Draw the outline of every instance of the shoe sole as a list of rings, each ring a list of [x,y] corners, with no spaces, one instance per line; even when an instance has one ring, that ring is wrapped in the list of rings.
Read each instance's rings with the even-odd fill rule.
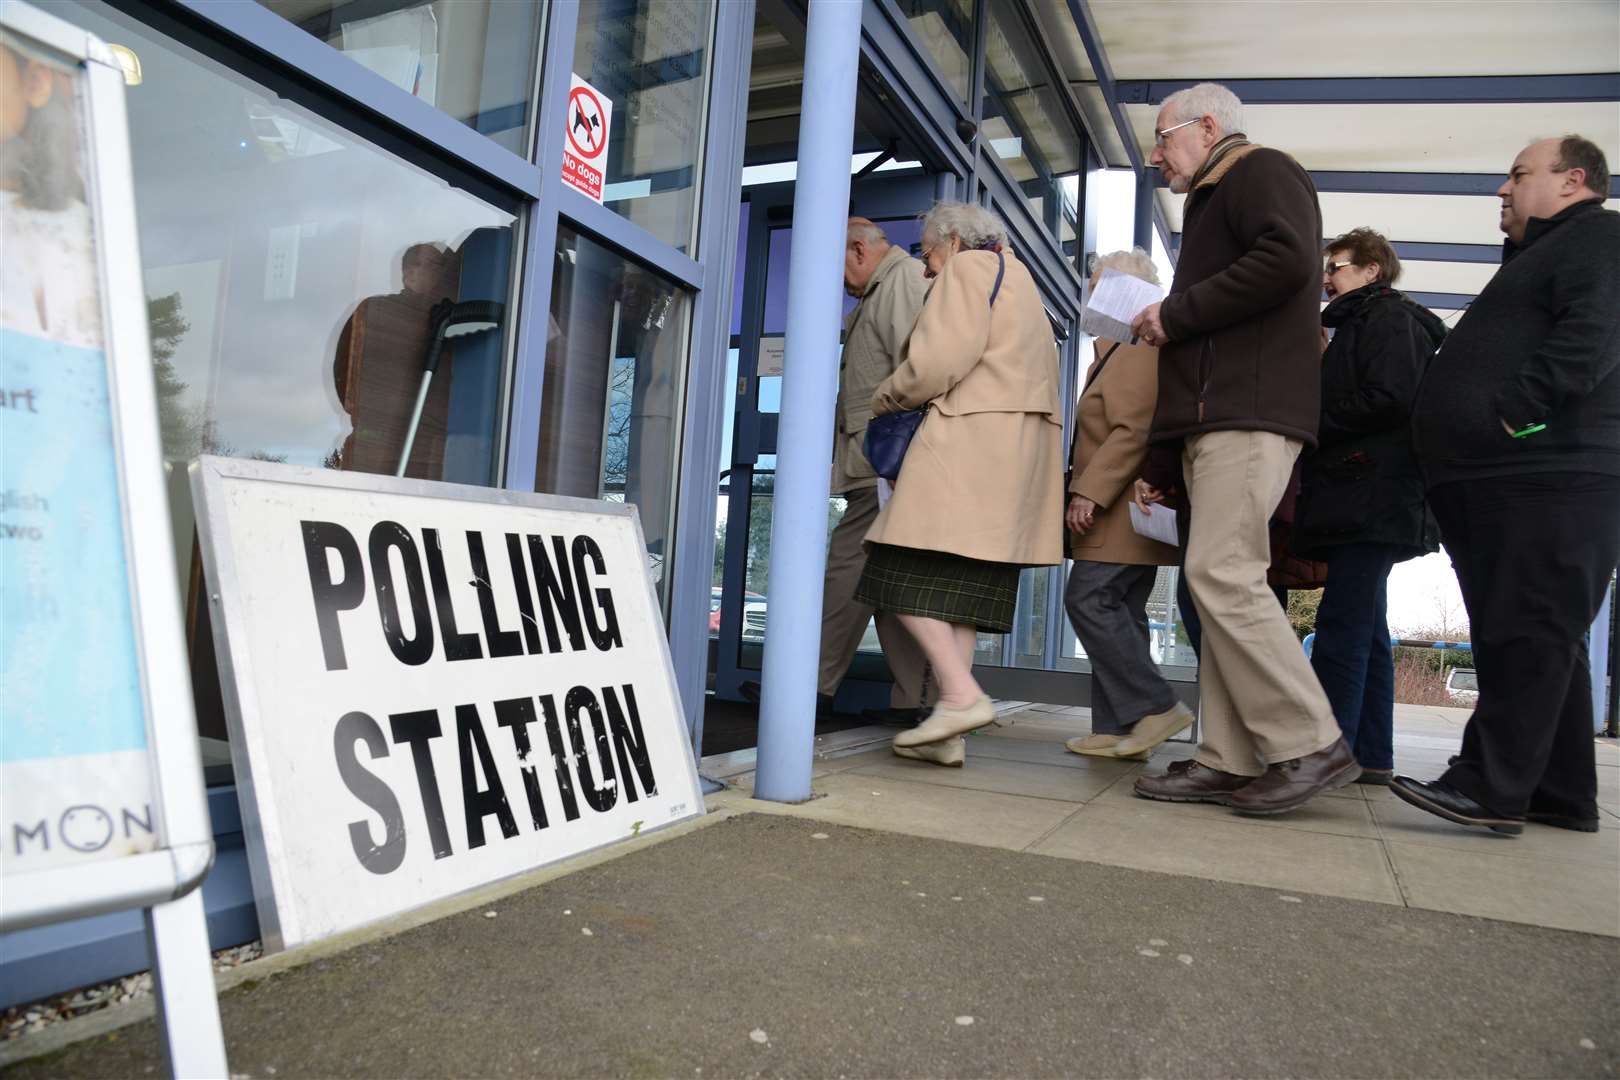
[[[1452,811],[1405,787],[1391,784],[1390,791],[1403,801],[1429,813],[1460,825],[1482,827],[1503,835],[1521,835],[1525,829],[1523,823],[1502,818],[1472,818]]]
[[[1137,754],[1127,755],[1120,755],[1114,752],[1114,748],[1088,749],[1076,749],[1072,747],[1064,746],[1067,751],[1076,755],[1113,760],[1146,761],[1151,758],[1151,751],[1144,751]]]
[[[1526,821],[1557,828],[1585,833],[1596,833],[1600,831],[1600,820],[1576,818],[1559,814],[1535,812],[1529,812],[1526,816]]]
[[[1193,795],[1173,795],[1157,793],[1148,793],[1133,786],[1133,794],[1147,800],[1181,803],[1208,803],[1216,805],[1230,806],[1230,794]]]
[[[1179,734],[1191,728],[1196,721],[1196,717],[1189,713],[1178,720],[1176,724],[1166,730],[1163,734],[1144,746],[1138,746],[1127,754],[1117,756],[1132,756],[1138,753],[1150,753],[1160,745]],[[1130,743],[1130,739],[1122,739],[1120,746]]]
[[[1358,764],[1352,763],[1341,770],[1317,788],[1282,805],[1250,808],[1237,803],[1230,803],[1235,812],[1248,816],[1273,816],[1289,812],[1298,808],[1318,796],[1349,785],[1357,780],[1361,774],[1361,768]]]

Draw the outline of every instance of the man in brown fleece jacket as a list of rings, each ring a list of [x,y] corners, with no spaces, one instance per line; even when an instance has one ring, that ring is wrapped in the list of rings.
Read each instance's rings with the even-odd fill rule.
[[[1302,448],[1315,443],[1320,404],[1321,215],[1310,176],[1286,153],[1251,144],[1242,133],[1242,104],[1227,88],[1206,82],[1169,96],[1159,113],[1152,161],[1175,192],[1186,192],[1182,249],[1170,295],[1140,314],[1133,329],[1159,351],[1159,397],[1150,441],[1179,446],[1186,493],[1192,506],[1184,572],[1204,626],[1200,674],[1202,737],[1196,758],[1137,781],[1134,791],[1145,798],[1221,803],[1246,813],[1277,814],[1356,779],[1361,769],[1340,735],[1331,707],[1265,579],[1270,558],[1268,526]],[[1120,756],[1151,746],[1169,733],[1139,732],[1118,746]]]

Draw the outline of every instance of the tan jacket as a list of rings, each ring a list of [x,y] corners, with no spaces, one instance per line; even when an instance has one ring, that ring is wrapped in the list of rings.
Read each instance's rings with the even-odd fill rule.
[[[929,283],[924,274],[924,265],[895,244],[878,264],[859,303],[846,320],[834,438],[834,454],[830,491],[835,494],[876,486],[876,477],[863,451],[865,430],[872,416],[871,399],[876,387],[893,373],[927,295]]]
[[[932,406],[906,454],[894,495],[867,536],[869,542],[948,552],[975,559],[1021,565],[1054,565],[1062,561],[1062,446],[1056,351],[1052,330],[1030,272],[1010,253],[1005,256],[1005,275],[993,310],[988,301],[999,263],[994,252],[966,251],[951,257],[934,284],[896,372],[880,386],[871,403],[875,414]]]
[[[1148,449],[1148,438],[1157,402],[1158,360],[1156,348],[1097,340],[1095,356],[1098,362],[1113,349],[1100,373],[1093,364],[1077,407],[1076,435],[1072,453],[1069,495],[1080,494],[1098,504],[1094,527],[1085,534],[1071,533],[1072,558],[1084,561],[1133,565],[1177,565],[1179,558],[1178,548],[1142,537],[1131,525],[1129,507],[1132,483],[1139,474]]]

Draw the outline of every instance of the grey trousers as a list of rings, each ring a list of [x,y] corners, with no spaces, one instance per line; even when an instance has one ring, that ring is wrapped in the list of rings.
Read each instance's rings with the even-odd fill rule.
[[[1072,565],[1065,592],[1065,609],[1092,667],[1092,732],[1104,734],[1127,734],[1141,717],[1169,710],[1177,698],[1151,657],[1146,607],[1159,567],[1076,561]]]
[[[866,557],[862,542],[879,514],[877,489],[866,488],[847,493],[847,510],[830,537],[825,575],[818,683],[818,693],[829,696],[836,693],[857,651],[874,609],[854,598]],[[891,708],[915,708],[929,704],[938,694],[928,676],[927,659],[920,646],[892,613],[876,613],[876,628],[881,648],[894,680],[891,695]]]

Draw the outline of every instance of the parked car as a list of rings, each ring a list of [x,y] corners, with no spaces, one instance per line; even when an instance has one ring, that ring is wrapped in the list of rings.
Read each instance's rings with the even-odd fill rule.
[[[1479,690],[1476,670],[1472,668],[1452,667],[1448,672],[1445,687],[1451,705],[1459,707],[1472,707],[1477,703]]]
[[[746,591],[744,597],[745,601],[744,616],[744,637],[748,639],[750,620],[749,611],[757,607],[758,639],[763,640],[764,615],[766,596],[752,591]],[[721,587],[715,585],[711,590],[711,606],[709,618],[709,631],[711,635],[717,635],[720,628],[722,600],[723,592]]]

